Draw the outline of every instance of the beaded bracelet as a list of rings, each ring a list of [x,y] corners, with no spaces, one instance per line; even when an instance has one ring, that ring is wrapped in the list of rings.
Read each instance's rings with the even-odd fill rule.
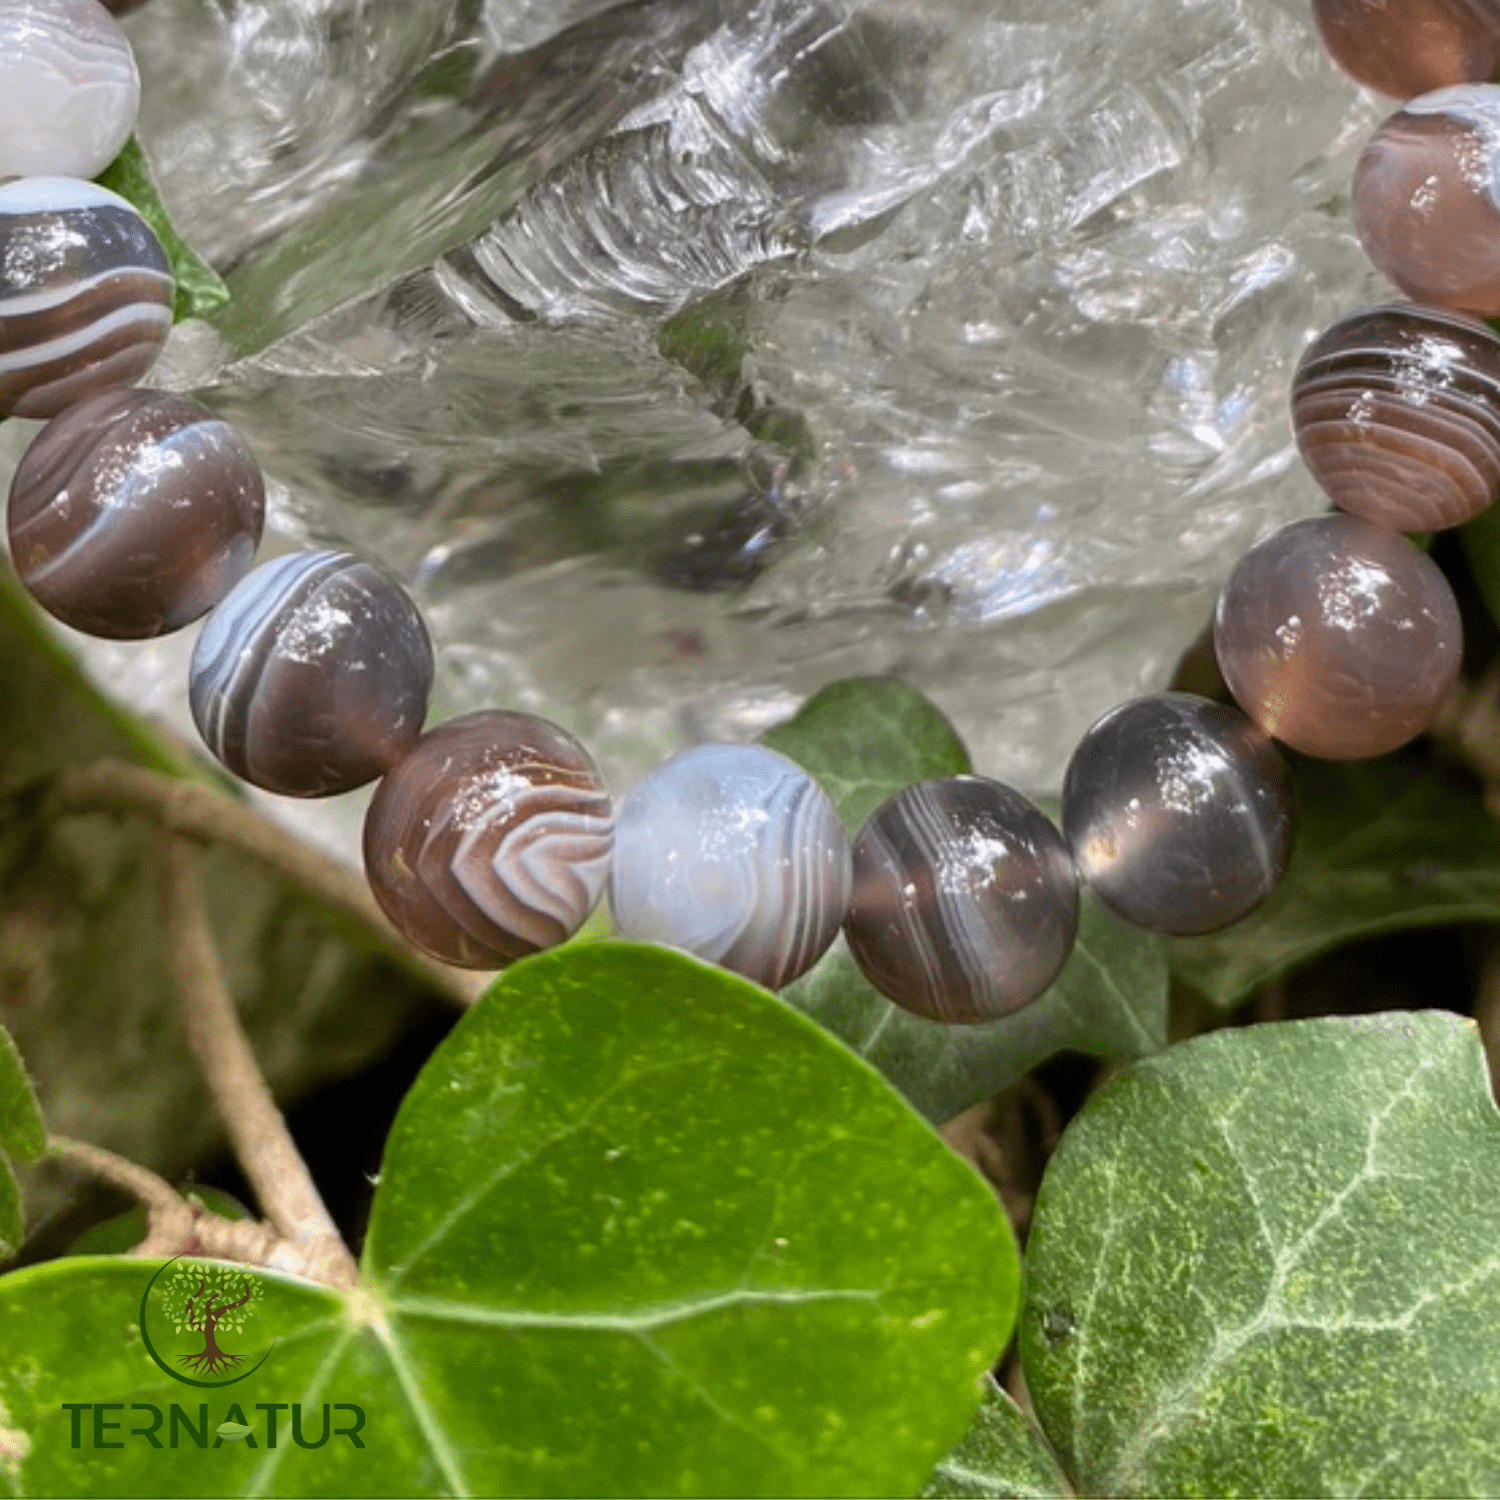
[[[306,551],[250,568],[264,521],[264,489],[253,455],[230,427],[187,398],[136,388],[167,335],[172,284],[161,248],[131,205],[89,182],[130,134],[139,90],[128,42],[98,0],[0,0],[0,178],[0,272],[0,413],[51,418],[20,462],[11,490],[7,532],[18,576],[42,606],[74,628],[116,640],[159,635],[208,614],[189,669],[191,711],[209,749],[238,777],[284,796],[324,796],[380,779],[364,825],[365,868],[379,905],[413,945],[452,964],[493,969],[571,937],[606,890],[620,935],[676,945],[776,989],[809,969],[842,927],[861,970],[891,1000],[934,1021],[981,1024],[1029,1004],[1054,980],[1075,941],[1080,878],[1127,922],[1174,935],[1208,932],[1240,920],[1276,887],[1291,853],[1289,780],[1270,737],[1312,754],[1346,759],[1395,749],[1429,726],[1457,675],[1462,640],[1456,603],[1440,571],[1399,532],[1458,524],[1500,492],[1500,341],[1461,309],[1500,313],[1500,249],[1470,249],[1470,222],[1500,212],[1500,193],[1473,179],[1474,150],[1500,135],[1500,89],[1461,87],[1409,103],[1372,140],[1356,172],[1355,217],[1370,254],[1403,291],[1439,306],[1379,308],[1342,320],[1309,348],[1293,386],[1294,429],[1308,465],[1339,511],[1279,530],[1242,557],[1218,602],[1214,646],[1239,710],[1177,692],[1137,699],[1108,712],[1081,739],[1064,774],[1061,832],[1019,792],[979,775],[919,782],[875,810],[851,846],[826,795],[794,762],[762,746],[704,745],[677,755],[639,782],[614,813],[597,766],[566,731],[521,712],[476,712],[422,734],[433,674],[432,646],[417,608],[389,574],[348,554]],[[1423,40],[1408,50],[1423,87],[1490,75],[1500,54],[1500,23],[1466,0],[1423,0],[1405,13]],[[1391,87],[1390,48],[1365,25],[1361,1],[1316,0],[1318,22],[1336,57],[1364,82]]]

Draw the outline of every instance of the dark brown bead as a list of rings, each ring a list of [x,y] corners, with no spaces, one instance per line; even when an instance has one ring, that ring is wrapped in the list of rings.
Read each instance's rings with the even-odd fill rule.
[[[1500,5],[1494,0],[1313,0],[1314,18],[1329,55],[1360,84],[1401,100],[1442,87],[1469,82],[1489,82],[1500,73]]]
[[[1356,228],[1367,254],[1381,272],[1414,301],[1490,316],[1500,316],[1500,87],[1490,84],[1464,84],[1418,96],[1386,121],[1370,140],[1356,163],[1351,202]]]
[[[1288,774],[1273,745],[1261,730],[1236,709],[1188,694],[1164,693],[1127,702],[1105,714],[1081,739],[1067,768],[1062,797],[1063,826],[1080,873],[1104,904],[1128,922],[1175,936],[1207,933],[1239,921],[1269,895],[1285,873],[1292,846],[1293,803]]]
[[[1500,340],[1482,323],[1460,314],[1405,304],[1366,309],[1346,317],[1325,331],[1305,352],[1292,387],[1292,422],[1303,459],[1326,493],[1340,509],[1401,531],[1430,531],[1461,524],[1486,509],[1500,491]]]
[[[576,740],[545,720],[519,713],[488,710],[454,720],[425,735],[378,786],[364,825],[364,857],[371,889],[392,923],[415,945],[444,962],[488,970],[565,941],[581,925],[598,900],[608,876],[614,836],[612,805],[593,760]]]
[[[121,639],[152,637],[178,629],[213,608],[249,569],[263,528],[264,494],[259,468],[249,449],[230,426],[193,400],[162,392],[119,388],[66,409],[39,433],[16,469],[10,495],[7,527],[12,557],[22,581],[48,612],[86,634]]]
[[[210,615],[195,648],[190,666],[189,695],[193,717],[209,749],[237,776],[267,790],[291,796],[324,796],[352,789],[380,776],[409,751],[421,731],[433,674],[432,647],[418,610],[397,582],[380,569],[348,554],[299,551],[276,559],[251,571]]]
[[[1215,623],[1215,648],[1224,677],[1241,708],[1269,734],[1304,753],[1331,759],[1358,759],[1392,751],[1429,727],[1457,677],[1462,647],[1461,624],[1453,593],[1437,566],[1403,537],[1356,517],[1337,514],[1295,523],[1265,539],[1242,557],[1220,598]]]

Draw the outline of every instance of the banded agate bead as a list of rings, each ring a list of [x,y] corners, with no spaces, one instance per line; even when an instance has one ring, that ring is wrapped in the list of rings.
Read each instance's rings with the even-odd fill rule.
[[[0,0],[0,176],[58,176],[89,178],[104,170],[123,147],[134,125],[139,103],[139,78],[130,45],[111,13],[95,0]]]
[[[1483,323],[1455,313],[1405,304],[1362,310],[1339,321],[1319,336],[1304,354],[1292,388],[1292,418],[1300,453],[1316,480],[1340,509],[1401,531],[1430,531],[1461,524],[1486,509],[1500,491],[1500,341]]]
[[[1500,315],[1500,86],[1466,83],[1413,98],[1376,131],[1358,159],[1353,180],[1352,205],[1357,233],[1374,265],[1412,300],[1489,316]]]
[[[1267,736],[1239,711],[1189,694],[1169,693],[1133,700],[1110,711],[1092,726],[1077,745],[1066,772],[1062,800],[1063,827],[1080,874],[1107,907],[1133,925],[1181,937],[1211,932],[1242,919],[1268,896],[1284,875],[1292,848],[1293,800],[1286,769]]]
[[[1332,759],[1369,758],[1397,748],[1430,726],[1459,671],[1463,635],[1456,601],[1439,568],[1403,537],[1357,517],[1335,514],[1293,523],[1257,544],[1240,559],[1219,600],[1214,627],[1215,649],[1223,675],[1239,706],[1268,734],[1307,754]]]
[[[1358,82],[1383,94],[1402,99],[1455,84],[1492,81],[1500,70],[1500,4],[1486,0],[1313,0],[1314,17],[1324,44],[1332,59]]]
[[[64,178],[36,177],[0,184],[0,414],[48,418],[98,391],[134,383],[151,367],[170,329],[173,282],[165,252],[139,213],[122,198],[90,183]]]
[[[290,796],[322,796],[350,790],[384,773],[412,748],[420,732],[433,676],[433,650],[419,612],[399,584],[380,569],[348,554],[300,551],[265,564],[250,572],[209,616],[190,663],[189,696],[193,717],[209,749],[238,777],[264,789]]]
[[[460,717],[426,734],[379,784],[364,823],[364,860],[372,891],[392,923],[420,949],[444,961],[469,968],[497,968],[565,941],[582,925],[599,898],[607,879],[615,829],[611,803],[595,764],[580,743],[549,722],[521,713],[488,711]]]
[[[809,969],[832,942],[846,909],[850,878],[849,843],[832,805],[810,776],[786,756],[758,745],[705,745],[677,754],[647,776],[621,801],[609,898],[616,928],[623,937],[673,945],[775,990]]]
[[[986,777],[963,776],[922,781],[900,791],[871,814],[854,843],[854,893],[844,926],[851,954],[873,986],[903,1008],[933,1021],[981,1024],[1008,1015],[1036,999],[1056,977],[1073,947],[1078,919],[1077,876],[1063,839],[1045,815],[1018,792]]]
[[[264,492],[258,464],[235,430],[198,403],[166,392],[124,389],[108,391],[70,408],[50,422],[31,444],[16,470],[10,493],[8,529],[12,558],[23,583],[48,611],[74,628],[96,636],[128,640],[165,634],[195,620],[223,598],[251,565],[264,520]]]

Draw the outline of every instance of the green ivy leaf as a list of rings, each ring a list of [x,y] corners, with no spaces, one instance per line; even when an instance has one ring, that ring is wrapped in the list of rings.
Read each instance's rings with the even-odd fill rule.
[[[19,1193],[14,1176],[4,1156],[0,1154],[0,1261],[8,1259],[20,1248],[24,1234],[24,1226]]]
[[[1073,1493],[1045,1438],[1003,1391],[989,1381],[985,1399],[963,1439],[937,1467],[922,1494],[924,1500],[1065,1500]]]
[[[175,281],[174,318],[178,322],[191,317],[205,317],[229,301],[230,293],[221,278],[191,248],[176,231],[165,208],[138,140],[133,135],[113,162],[96,178],[99,184],[131,202],[154,231],[168,257]]]
[[[46,1130],[34,1092],[25,1072],[19,1052],[4,1026],[0,1024],[0,1150],[18,1159],[28,1161],[40,1158],[46,1147]]]
[[[854,678],[833,683],[813,695],[791,719],[763,733],[762,742],[795,760],[817,780],[834,804],[852,838],[872,811],[891,795],[917,780],[968,773],[970,765],[968,753],[946,717],[915,689],[891,678]]]
[[[1414,757],[1339,764],[1289,757],[1299,818],[1297,845],[1285,880],[1263,907],[1242,922],[1216,935],[1174,942],[1169,953],[1172,970],[1220,1008],[1232,1008],[1259,987],[1315,957],[1354,940],[1422,926],[1500,921],[1500,824],[1486,816],[1470,787],[1444,770]]]
[[[254,1337],[274,1345],[265,1367],[230,1392],[187,1390],[155,1368],[132,1333],[149,1267],[124,1259],[55,1261],[0,1279],[0,1406],[9,1413],[10,1480],[0,1462],[0,1494],[412,1493],[888,1494],[914,1492],[963,1431],[1013,1322],[1019,1274],[1013,1243],[991,1192],[863,1064],[769,994],[669,949],[601,942],[533,958],[509,970],[434,1053],[402,1106],[388,1143],[362,1263],[365,1285],[342,1298],[264,1275]],[[367,1449],[336,1438],[318,1449],[240,1445],[159,1453],[140,1440],[111,1451],[71,1449],[65,1401],[209,1402],[209,1421],[233,1420],[229,1401],[300,1402],[315,1431],[322,1402],[358,1405],[369,1418]]]
[[[1085,901],[1076,952],[1046,996],[1010,1017],[982,1026],[948,1026],[912,1015],[883,997],[865,980],[841,939],[810,973],[783,991],[783,997],[873,1064],[926,1118],[940,1123],[1014,1082],[1055,1052],[1068,1048],[1104,1057],[1141,1057],[1166,1045],[1167,973],[1159,943]],[[863,678],[835,682],[812,697],[792,719],[764,734],[762,741],[802,764],[826,790],[852,835],[879,804],[914,781],[969,772],[968,754],[947,719],[916,690],[891,678]]]
[[[1497,1495],[1500,1487],[1500,1125],[1475,1027],[1450,1013],[1435,1011],[1279,1024],[1216,1032],[1129,1068],[1089,1102],[1067,1131],[1041,1185],[1028,1247],[1021,1344],[1024,1373],[1042,1425],[1080,1492],[1093,1495]]]
[[[1137,1058],[1159,1050],[1167,1044],[1168,977],[1161,943],[1125,925],[1085,896],[1075,950],[1056,981],[1039,1000],[1008,1017],[980,1026],[943,1025],[911,1014],[881,996],[863,976],[841,940],[809,974],[782,992],[782,998],[838,1037],[878,1069],[927,1119],[939,1124],[1015,1082],[1047,1058],[1065,1049],[1111,1058]]]

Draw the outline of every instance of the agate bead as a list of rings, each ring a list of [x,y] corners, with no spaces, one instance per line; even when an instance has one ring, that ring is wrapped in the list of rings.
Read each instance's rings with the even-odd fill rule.
[[[1313,14],[1329,56],[1359,83],[1384,94],[1403,99],[1451,85],[1492,81],[1500,71],[1500,4],[1492,0],[1313,0]]]
[[[1489,316],[1500,314],[1500,86],[1470,83],[1438,90],[1412,99],[1378,129],[1357,160],[1351,197],[1356,229],[1366,251],[1378,269],[1413,300]]]
[[[850,878],[850,846],[832,804],[807,772],[779,753],[757,745],[705,745],[677,754],[647,776],[621,801],[609,898],[617,931],[624,937],[673,945],[776,990],[806,971],[832,942],[846,909]]]
[[[1439,568],[1403,537],[1357,517],[1335,514],[1295,523],[1264,539],[1241,558],[1219,600],[1214,629],[1215,648],[1222,673],[1240,707],[1269,734],[1304,753],[1331,759],[1361,759],[1394,750],[1431,725],[1459,670],[1463,636],[1456,601]]]
[[[1063,827],[1080,874],[1107,907],[1134,925],[1175,936],[1209,933],[1240,920],[1264,900],[1284,876],[1292,845],[1293,801],[1286,769],[1267,736],[1236,709],[1186,694],[1166,693],[1121,704],[1096,722],[1077,745],[1066,772],[1062,802]]]
[[[419,612],[399,584],[380,569],[345,553],[303,552],[287,555],[252,570],[208,617],[190,663],[189,697],[193,717],[208,747],[234,775],[267,790],[293,796],[322,796],[350,790],[385,772],[410,749],[420,732],[433,676],[432,646]]]
[[[102,390],[133,383],[149,369],[170,331],[173,283],[165,252],[140,214],[127,201],[93,184],[70,179],[38,177],[0,184],[0,414],[47,418]]]
[[[1405,304],[1364,310],[1348,316],[1325,331],[1305,352],[1292,388],[1292,415],[1299,451],[1318,483],[1340,509],[1401,531],[1429,531],[1461,524],[1483,511],[1500,492],[1500,341],[1484,324],[1459,314]]]
[[[416,946],[443,961],[471,968],[495,968],[566,941],[589,916],[607,881],[614,831],[610,799],[590,755],[573,737],[544,720],[520,713],[487,710],[451,721],[426,734],[380,782],[365,819],[364,862],[373,893],[392,923]]]
[[[47,424],[23,456],[11,486],[8,521],[11,555],[22,581],[47,611],[80,631],[113,639],[143,638],[170,632],[199,617],[222,599],[250,567],[264,522],[264,494],[260,471],[248,448],[231,427],[195,401],[155,390],[110,390],[70,408]]]
[[[845,926],[850,951],[866,977],[884,995],[914,1014],[945,1023],[983,1023],[1007,1015],[1035,1000],[1055,978],[1072,950],[1078,919],[1077,877],[1062,837],[1039,808],[1008,786],[982,777],[964,776],[919,782],[899,792],[871,814],[855,841],[853,895]]]
[[[111,13],[95,0],[0,0],[0,176],[58,176],[90,178],[102,171],[121,150],[133,128],[139,104],[139,78],[129,43]]]

